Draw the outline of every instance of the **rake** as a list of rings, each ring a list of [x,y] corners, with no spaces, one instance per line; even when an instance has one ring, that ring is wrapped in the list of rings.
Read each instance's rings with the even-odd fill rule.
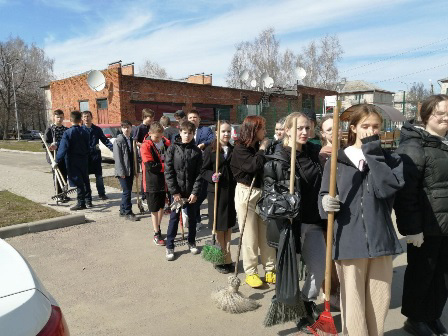
[[[325,309],[314,324],[308,328],[314,335],[327,336],[336,336],[338,335],[334,320],[331,314],[330,309],[331,276],[332,264],[332,246],[331,242],[333,241],[334,212],[329,212],[328,215],[327,241],[326,248],[326,258],[325,281],[325,296],[324,305]],[[333,118],[332,150],[331,161],[330,179],[329,190],[329,196],[336,197],[336,183],[337,163],[338,141],[339,119],[339,103],[338,101]]]
[[[59,199],[67,197],[68,194],[71,194],[76,192],[77,188],[73,187],[74,188],[69,188],[68,184],[60,170],[57,166],[54,168],[52,168],[54,173],[55,179],[55,183],[56,195],[52,196],[51,199],[56,200],[58,205],[59,205]],[[46,149],[48,155],[52,164],[52,167],[55,162],[55,158],[51,152],[41,132],[39,135]],[[62,191],[61,193],[57,193],[57,185],[59,185]]]

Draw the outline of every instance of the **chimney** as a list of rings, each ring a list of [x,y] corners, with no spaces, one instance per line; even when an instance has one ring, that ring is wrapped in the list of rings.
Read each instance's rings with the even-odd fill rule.
[[[210,85],[211,87],[212,83],[212,74],[204,75],[204,73],[200,73],[202,74],[197,74],[188,76],[187,81],[189,83],[197,84]]]
[[[134,62],[130,63],[129,63],[122,66],[122,75],[133,76],[134,76]]]
[[[121,63],[122,61],[120,60],[115,62],[109,63],[108,68],[108,69],[121,68]]]

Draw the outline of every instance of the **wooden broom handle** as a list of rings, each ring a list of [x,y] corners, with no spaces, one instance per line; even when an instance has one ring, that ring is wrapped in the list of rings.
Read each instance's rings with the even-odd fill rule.
[[[216,163],[215,173],[218,174],[219,172],[219,167],[220,147],[220,123],[219,119],[217,124],[216,131],[217,133],[216,138],[217,142],[216,143],[216,154],[215,165]],[[214,214],[212,234],[215,235],[216,233],[217,210],[218,200],[218,182],[216,182],[214,186],[215,190],[214,199]]]
[[[335,197],[336,195],[336,187],[337,165],[338,144],[339,140],[339,116],[340,102],[338,101],[333,114],[332,144],[331,165],[330,175],[329,194],[330,196]],[[332,258],[332,250],[334,218],[335,214],[334,212],[329,212],[328,216],[326,254],[325,283],[325,300],[329,301],[330,297],[331,287],[331,280]]]
[[[293,118],[292,123],[293,121],[291,132],[291,138],[289,139],[291,146],[291,154],[290,173],[290,194],[294,194],[295,178],[296,159],[297,141],[297,118]],[[291,143],[292,140],[292,145]]]

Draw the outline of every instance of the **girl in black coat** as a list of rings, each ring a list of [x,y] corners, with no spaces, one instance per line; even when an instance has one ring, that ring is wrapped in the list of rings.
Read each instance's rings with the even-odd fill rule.
[[[336,181],[337,197],[329,196],[330,160],[326,163],[323,176],[319,202],[321,217],[326,218],[328,212],[335,212],[333,243],[333,258],[336,262],[337,271],[341,285],[341,299],[342,335],[376,335],[380,336],[384,334],[384,324],[389,307],[391,295],[392,269],[392,256],[401,253],[402,249],[394,229],[391,214],[394,197],[397,191],[403,187],[402,163],[398,155],[391,154],[382,149],[379,134],[382,123],[381,114],[371,104],[361,104],[353,107],[354,111],[350,119],[348,139],[348,147],[338,152]]]
[[[407,123],[401,129],[400,143],[397,153],[403,158],[405,186],[397,195],[394,206],[397,218],[397,225],[401,234],[406,236],[407,246],[407,266],[404,277],[402,307],[402,314],[408,317],[405,323],[405,330],[416,335],[429,335],[434,333],[438,335],[448,335],[448,330],[441,324],[440,318],[448,297],[448,142],[446,138],[448,129],[448,95],[436,95],[429,98],[422,104],[420,115],[425,128],[424,130]]]
[[[275,184],[279,190],[289,190],[291,162],[291,147],[295,140],[297,147],[296,154],[295,187],[295,193],[299,193],[300,201],[300,208],[299,215],[295,217],[291,228],[296,242],[296,252],[301,253],[308,269],[307,275],[302,290],[302,296],[308,314],[297,322],[297,326],[300,331],[307,333],[307,327],[313,324],[318,316],[315,304],[324,278],[325,270],[325,256],[324,223],[319,214],[318,199],[322,176],[322,169],[319,158],[319,146],[308,141],[311,134],[312,121],[303,113],[296,112],[289,115],[284,123],[285,131],[283,142],[274,154],[266,157],[271,160],[264,165],[264,185],[265,191],[271,190],[271,185]],[[285,226],[289,225],[289,219],[283,218],[273,220],[280,230]],[[293,119],[297,119],[297,132],[296,139],[292,138]],[[268,228],[268,242],[274,246],[276,237],[269,237],[272,231]],[[271,221],[268,226],[272,227],[273,223]]]
[[[216,238],[222,249],[225,253],[225,263],[221,265],[215,265],[215,268],[220,272],[225,274],[231,272],[233,267],[230,250],[231,235],[232,229],[236,222],[235,202],[234,202],[236,183],[230,168],[230,163],[233,147],[229,142],[231,135],[231,124],[227,121],[221,121],[220,133],[218,137],[220,142],[219,175],[216,175],[216,149],[217,145],[215,140],[211,146],[207,147],[203,154],[203,163],[201,171],[202,178],[208,182],[208,193],[207,197],[208,201],[209,227],[213,228],[215,188],[215,183],[218,183],[218,197],[216,231]]]

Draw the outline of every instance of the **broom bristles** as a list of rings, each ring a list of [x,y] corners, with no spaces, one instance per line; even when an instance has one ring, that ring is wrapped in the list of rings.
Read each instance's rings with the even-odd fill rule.
[[[233,314],[237,314],[255,310],[261,305],[253,300],[246,297],[238,291],[240,280],[234,276],[230,276],[228,279],[229,287],[219,289],[212,293],[211,297],[216,306],[220,309]]]
[[[202,249],[202,253],[201,254],[204,260],[205,260],[218,265],[226,263],[225,262],[225,255],[220,246],[214,245],[213,245],[206,243]]]
[[[263,323],[264,327],[270,327],[279,324],[283,324],[291,321],[295,321],[301,317],[306,316],[306,310],[303,302],[301,299],[296,305],[287,305],[283,303],[278,301],[275,296],[274,296],[269,307],[268,312]]]
[[[312,326],[308,327],[308,330],[314,334],[312,335],[327,336],[337,336],[338,334],[334,321],[330,311],[330,305],[329,301],[325,301],[325,311],[321,313],[318,319]]]

